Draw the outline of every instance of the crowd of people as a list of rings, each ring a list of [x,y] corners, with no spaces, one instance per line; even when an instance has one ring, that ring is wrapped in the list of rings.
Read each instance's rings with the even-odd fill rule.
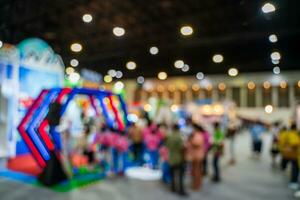
[[[221,177],[220,160],[223,154],[224,148],[225,131],[221,127],[219,123],[213,123],[211,133],[204,129],[200,124],[194,123],[191,119],[187,118],[185,124],[181,125],[177,124],[168,125],[164,124],[158,124],[148,119],[145,119],[146,123],[142,126],[134,123],[125,131],[118,131],[103,125],[98,126],[88,123],[85,125],[84,132],[74,147],[72,151],[67,151],[73,156],[69,156],[71,165],[78,167],[85,165],[92,167],[101,163],[107,174],[108,175],[116,175],[123,174],[127,167],[137,166],[146,167],[155,170],[161,170],[163,183],[170,185],[170,190],[184,196],[187,195],[185,184],[185,176],[190,173],[191,185],[192,190],[200,190],[202,183],[202,177],[208,175],[208,168],[212,168],[212,175],[211,180],[216,183],[221,182]],[[233,128],[228,133],[232,139],[235,131]],[[65,139],[64,145],[66,149],[70,149],[67,140]],[[235,162],[233,156],[231,162]],[[211,167],[208,167],[208,163],[211,163]]]

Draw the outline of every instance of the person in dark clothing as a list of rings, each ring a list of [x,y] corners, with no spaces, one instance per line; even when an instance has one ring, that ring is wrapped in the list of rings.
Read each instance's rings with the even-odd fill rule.
[[[185,164],[184,151],[185,149],[183,140],[179,132],[179,126],[174,124],[173,129],[173,133],[167,138],[166,142],[166,146],[169,152],[169,160],[171,180],[171,189],[173,192],[177,192],[180,194],[178,195],[186,196],[187,194],[185,190],[184,184],[185,168]]]

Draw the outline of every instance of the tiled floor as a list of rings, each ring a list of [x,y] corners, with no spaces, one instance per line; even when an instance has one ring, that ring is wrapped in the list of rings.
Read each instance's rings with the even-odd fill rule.
[[[250,140],[247,134],[243,134],[238,137],[236,141],[236,148],[238,161],[236,166],[230,166],[226,165],[226,157],[223,158],[223,182],[217,185],[213,184],[206,178],[202,191],[198,192],[190,192],[189,199],[222,200],[288,200],[293,199],[292,192],[287,187],[287,176],[278,170],[271,169],[268,146],[269,137],[265,136],[265,148],[263,158],[259,160],[250,159]],[[2,178],[0,178],[0,200],[38,200],[43,199],[52,200],[85,200],[83,199],[92,200],[156,200],[171,200],[181,199],[177,195],[171,194],[165,186],[158,182],[146,182],[121,178],[111,180],[107,180],[67,193],[57,193],[44,188],[38,188]]]

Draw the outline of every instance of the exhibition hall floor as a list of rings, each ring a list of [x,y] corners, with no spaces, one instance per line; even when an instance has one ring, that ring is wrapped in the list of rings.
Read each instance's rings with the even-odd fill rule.
[[[242,134],[236,140],[237,164],[234,166],[229,166],[224,162],[222,167],[223,173],[223,181],[219,184],[212,184],[209,179],[206,179],[201,192],[190,192],[188,199],[223,200],[286,200],[293,199],[293,192],[287,188],[287,184],[288,180],[286,174],[281,173],[278,169],[271,169],[270,165],[269,148],[268,141],[270,141],[270,137],[265,137],[265,142],[263,158],[259,160],[250,159],[250,140],[248,134]],[[169,192],[168,189],[159,182],[148,182],[118,178],[107,180],[93,184],[83,188],[78,189],[68,193],[60,193],[54,192],[45,188],[39,188],[6,179],[0,177],[0,200],[36,200],[40,199],[57,200],[85,200],[141,200],[139,199],[148,200],[156,199],[171,200],[181,199],[183,198]],[[226,161],[226,157],[222,160]]]

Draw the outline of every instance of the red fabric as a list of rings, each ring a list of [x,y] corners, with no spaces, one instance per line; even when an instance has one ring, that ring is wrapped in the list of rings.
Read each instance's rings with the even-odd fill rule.
[[[38,165],[36,161],[31,154],[27,154],[25,155],[21,155],[14,158],[9,159],[7,163],[7,168],[13,171],[16,171],[36,176],[40,174],[42,172],[42,168]]]

